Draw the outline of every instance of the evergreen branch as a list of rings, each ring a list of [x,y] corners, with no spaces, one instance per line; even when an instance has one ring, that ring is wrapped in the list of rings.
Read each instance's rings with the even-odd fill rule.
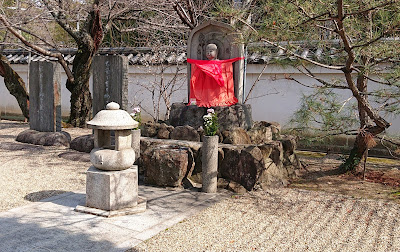
[[[263,41],[278,48],[283,50],[286,53],[297,58],[321,67],[334,70],[342,70],[343,68],[343,66],[332,66],[324,64],[318,62],[307,58],[295,53],[284,47],[283,47],[276,43],[274,43],[266,39],[260,39]]]
[[[387,6],[392,5],[398,2],[399,1],[395,0],[393,1],[385,2],[379,5],[375,6],[372,7],[367,9],[354,12],[350,13],[348,13],[344,14],[343,18],[347,18],[349,16],[359,15],[362,14],[367,13],[374,10]]]
[[[345,89],[343,90],[350,89],[346,86],[335,85],[330,83],[322,79],[318,78],[303,64],[303,68],[307,71],[307,73],[303,71],[298,67],[296,67],[301,73],[316,80],[322,84],[326,87],[330,88]]]

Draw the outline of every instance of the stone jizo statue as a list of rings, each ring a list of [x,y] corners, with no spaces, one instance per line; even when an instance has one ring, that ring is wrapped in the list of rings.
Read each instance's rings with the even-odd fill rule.
[[[192,65],[191,73],[189,101],[194,101],[197,106],[201,107],[224,106],[230,106],[237,103],[238,101],[234,94],[234,88],[233,69],[232,62],[244,59],[240,57],[223,60],[218,60],[218,48],[216,44],[208,44],[205,49],[205,53],[207,60],[203,60],[187,59],[187,62]]]
[[[217,60],[218,58],[218,49],[217,45],[213,44],[208,44],[206,47],[206,56],[208,60]]]

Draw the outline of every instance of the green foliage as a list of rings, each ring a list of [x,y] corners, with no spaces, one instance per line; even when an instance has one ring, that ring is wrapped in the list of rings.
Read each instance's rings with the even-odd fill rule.
[[[314,92],[308,95],[303,95],[299,109],[294,114],[289,124],[291,125],[292,133],[303,134],[313,132],[313,135],[316,139],[328,134],[333,135],[337,135],[345,132],[353,128],[357,121],[356,113],[352,104],[348,101],[339,101],[339,95],[335,93],[332,89],[326,88],[316,88]]]
[[[359,165],[361,160],[357,155],[357,148],[353,148],[348,158],[344,159],[342,163],[339,168],[344,172],[352,171]]]

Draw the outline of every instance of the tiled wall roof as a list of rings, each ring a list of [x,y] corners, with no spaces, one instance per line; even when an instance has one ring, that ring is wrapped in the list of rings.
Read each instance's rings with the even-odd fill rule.
[[[102,55],[123,55],[127,56],[131,65],[146,65],[169,64],[186,64],[186,48],[170,48],[155,50],[150,49],[152,48],[134,48],[122,47],[120,48],[100,48],[97,54]],[[264,64],[270,62],[272,60],[285,59],[294,60],[296,57],[286,55],[283,50],[279,50],[271,46],[267,46],[260,44],[256,44],[248,47],[247,63],[252,64]],[[30,60],[33,61],[56,60],[55,58],[48,57],[44,57],[33,52],[30,53],[24,49],[6,49],[2,52],[12,64],[27,64],[30,56]],[[322,49],[309,47],[298,47],[297,54],[310,59],[316,59],[320,60],[323,55],[333,58],[338,56],[336,56],[334,48],[327,52],[323,52]],[[77,48],[72,48],[70,49],[61,49],[60,51],[64,56],[65,60],[70,64],[72,64]]]

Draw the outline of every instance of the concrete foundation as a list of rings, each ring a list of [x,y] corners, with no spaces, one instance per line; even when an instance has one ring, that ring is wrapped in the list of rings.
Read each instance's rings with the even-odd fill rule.
[[[111,211],[134,207],[138,205],[138,173],[137,166],[133,165],[132,168],[120,171],[103,171],[91,166],[87,172],[86,185],[86,207],[99,209],[107,211]]]

